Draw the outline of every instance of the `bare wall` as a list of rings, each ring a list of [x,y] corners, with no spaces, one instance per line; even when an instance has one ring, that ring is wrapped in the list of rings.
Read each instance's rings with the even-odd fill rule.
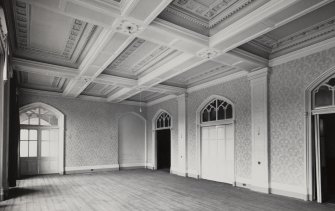
[[[138,107],[126,105],[87,101],[75,99],[67,99],[63,98],[21,94],[19,100],[20,107],[35,102],[42,102],[52,106],[64,113],[65,117],[65,167],[71,167],[118,164],[118,120],[124,113],[131,112],[138,112]],[[145,116],[145,109],[144,112],[139,114]]]
[[[335,66],[335,48],[317,53],[280,65],[273,67],[270,76],[269,91],[270,113],[270,178],[271,182],[280,183],[295,186],[305,187],[306,176],[305,149],[306,144],[305,135],[305,91],[308,85],[324,72],[329,69]]]
[[[119,146],[118,154],[119,158],[119,163],[122,167],[122,165],[126,165],[145,166],[145,127],[146,121],[133,113],[128,113],[120,117],[118,124]]]

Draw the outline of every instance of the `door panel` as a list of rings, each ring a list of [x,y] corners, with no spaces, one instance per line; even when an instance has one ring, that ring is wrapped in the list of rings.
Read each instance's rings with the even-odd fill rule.
[[[20,160],[19,158],[20,166],[20,175],[24,176],[28,175],[49,174],[58,172],[58,154],[59,132],[57,128],[33,127],[35,128],[24,129],[26,128],[21,129],[20,146]]]
[[[229,183],[233,183],[234,167],[234,139],[233,124],[229,125],[224,125],[205,127],[201,127],[201,138],[202,136],[201,145],[201,174],[202,178],[222,182]]]

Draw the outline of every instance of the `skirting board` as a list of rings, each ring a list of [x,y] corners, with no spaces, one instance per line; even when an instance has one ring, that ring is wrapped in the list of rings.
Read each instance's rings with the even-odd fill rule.
[[[250,189],[251,187],[251,181],[249,179],[241,178],[236,178],[235,185],[237,187],[247,188]]]
[[[154,165],[151,163],[147,163],[146,166],[146,168],[151,170],[155,170]]]
[[[179,171],[179,170],[172,168],[170,170],[171,175],[172,174],[174,174],[180,176],[186,177],[187,174]]]
[[[236,178],[236,184],[234,184],[238,187],[246,188],[255,191],[265,193],[269,193],[273,194],[278,195],[295,198],[304,200],[308,200],[306,190],[304,190],[304,188],[297,186],[288,185],[274,182],[270,183],[270,187],[268,191],[263,187],[259,187],[252,185],[252,181],[248,179],[240,178]]]
[[[146,167],[145,163],[126,163],[124,164],[119,164],[120,169],[135,169],[144,168]]]
[[[197,171],[192,170],[188,170],[187,175],[187,177],[191,177],[194,178],[199,179],[199,175]]]
[[[65,167],[65,174],[82,173],[90,172],[103,171],[112,171],[119,170],[119,164],[114,164],[110,165],[105,165],[87,166],[69,167]]]
[[[270,193],[278,195],[286,196],[294,198],[296,198],[304,200],[308,200],[308,197],[307,190],[302,187],[289,185],[278,183],[272,182],[270,185]]]

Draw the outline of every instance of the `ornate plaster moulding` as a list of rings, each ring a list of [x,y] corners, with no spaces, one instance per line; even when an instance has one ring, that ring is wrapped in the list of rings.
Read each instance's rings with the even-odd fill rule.
[[[202,58],[209,59],[211,59],[219,55],[220,53],[220,51],[216,49],[210,48],[206,48],[208,49],[204,49],[197,52],[197,55]]]
[[[115,29],[120,32],[128,35],[132,35],[136,34],[144,29],[144,27],[140,25],[129,20],[123,19],[124,20],[120,20],[118,24],[116,25]]]

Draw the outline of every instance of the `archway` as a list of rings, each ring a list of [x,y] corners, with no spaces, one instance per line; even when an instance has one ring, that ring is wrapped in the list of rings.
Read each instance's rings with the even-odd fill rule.
[[[335,178],[335,169],[331,166],[335,161],[335,141],[334,143],[335,133],[333,127],[335,123],[335,68],[332,68],[324,73],[309,85],[306,91],[306,124],[306,156],[307,160],[306,173],[307,177],[306,179],[308,194],[310,200],[316,200],[320,203],[326,201],[335,203]]]
[[[122,115],[118,120],[118,160],[120,168],[144,168],[146,165],[146,120],[140,115],[134,112],[130,112]]]
[[[20,130],[19,153],[19,171],[21,176],[26,175],[48,174],[55,173],[64,174],[64,116],[62,112],[51,106],[44,103],[37,102],[24,106],[20,108]]]
[[[217,95],[213,95],[204,101],[198,108],[196,113],[197,125],[197,147],[198,169],[198,173],[200,178],[233,184],[235,183],[234,148],[234,117],[235,119],[234,110],[234,106],[232,102],[226,98]]]
[[[172,122],[172,118],[170,114],[166,111],[161,109],[156,113],[152,121],[153,135],[153,139],[154,165],[154,169],[162,169],[170,171],[171,165],[171,136]]]

